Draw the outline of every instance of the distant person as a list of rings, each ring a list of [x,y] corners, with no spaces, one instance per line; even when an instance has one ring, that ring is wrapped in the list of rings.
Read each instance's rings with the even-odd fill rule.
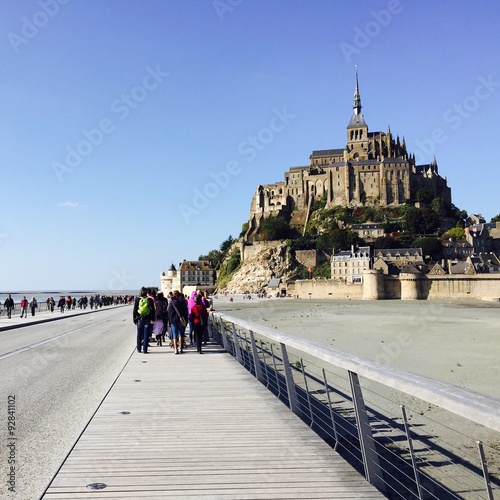
[[[192,307],[196,304],[195,298],[196,300],[197,292],[193,291],[187,301],[188,318],[189,330],[190,345],[193,345],[194,341],[194,325],[191,318],[191,311]]]
[[[5,300],[4,305],[5,310],[6,308],[8,318],[10,319],[15,305],[14,302],[14,301],[11,296],[11,294],[9,294],[7,299]]]
[[[53,297],[50,297],[49,302],[49,308],[52,314],[54,311],[55,305],[55,301]]]
[[[153,323],[155,319],[155,315],[154,304],[152,298],[148,297],[148,292],[146,288],[142,287],[137,297],[135,298],[133,310],[133,321],[137,328],[137,337],[136,346],[137,352],[147,354],[149,345],[149,338]]]
[[[58,308],[59,308],[61,313],[64,313],[65,307],[66,302],[64,296],[60,296],[60,298],[58,302]]]
[[[204,291],[202,297],[202,302],[206,309],[208,314],[211,312],[213,307],[212,302],[210,299],[207,291]],[[209,339],[208,321],[208,319],[205,323],[203,333],[203,342],[205,346]]]
[[[162,342],[165,342],[165,336],[168,326],[168,302],[163,293],[158,291],[156,298],[156,310],[155,308],[156,316],[156,321],[162,321],[162,328],[159,341],[158,340],[158,334],[156,337],[157,345],[162,346]]]
[[[28,306],[29,304],[27,299],[26,296],[23,296],[23,298],[20,303],[21,311],[21,316],[19,317],[23,318],[23,316],[27,318],[27,314]]]
[[[30,307],[32,316],[35,316],[36,309],[38,306],[37,301],[35,297],[32,297],[32,298],[29,305]]]
[[[208,314],[207,310],[203,304],[201,295],[196,295],[195,300],[195,305],[192,306],[190,315],[192,323],[194,326],[194,336],[197,348],[197,352],[202,355],[202,342],[203,338],[204,326],[207,324]]]
[[[188,312],[186,303],[178,290],[173,291],[172,298],[168,306],[168,317],[172,332],[173,345],[175,354],[183,353],[184,334],[187,323]]]
[[[66,299],[66,307],[68,311],[70,311],[72,307],[73,302],[71,296],[68,295]]]

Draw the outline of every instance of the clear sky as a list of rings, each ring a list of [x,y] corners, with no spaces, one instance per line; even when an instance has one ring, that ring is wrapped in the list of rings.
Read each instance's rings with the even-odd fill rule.
[[[448,179],[454,204],[469,213],[482,213],[488,221],[500,212],[498,164],[500,81],[499,1],[428,0],[3,0],[0,4],[0,167],[1,171],[0,222],[0,290],[59,289],[133,289],[144,285],[158,285],[161,272],[185,259],[192,260],[216,247],[230,235],[237,237],[248,218],[251,199],[257,185],[281,181],[289,166],[306,165],[312,150],[345,147],[347,125],[352,113],[356,63],[358,67],[363,113],[371,131],[388,130],[403,137],[419,163],[428,163],[436,156],[440,174]]]

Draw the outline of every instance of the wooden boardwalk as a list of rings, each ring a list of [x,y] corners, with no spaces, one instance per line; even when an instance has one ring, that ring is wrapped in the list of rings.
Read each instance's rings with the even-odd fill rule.
[[[209,345],[202,356],[191,348],[181,355],[175,355],[169,347],[152,347],[147,356],[135,352],[42,498],[46,500],[81,499],[199,498],[210,499],[290,499],[385,498],[230,356],[215,345]],[[88,486],[93,483],[105,483],[107,488],[92,491]]]

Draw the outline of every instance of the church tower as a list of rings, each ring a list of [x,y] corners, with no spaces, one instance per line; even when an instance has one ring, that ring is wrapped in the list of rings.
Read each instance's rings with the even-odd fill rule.
[[[346,160],[351,161],[355,160],[368,159],[369,140],[368,139],[368,126],[365,121],[364,117],[361,112],[362,107],[359,89],[358,73],[356,68],[356,81],[354,97],[353,113],[347,128]]]

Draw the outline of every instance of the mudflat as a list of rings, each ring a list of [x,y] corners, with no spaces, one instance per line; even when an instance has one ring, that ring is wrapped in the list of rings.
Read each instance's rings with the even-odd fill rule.
[[[232,295],[233,303],[228,295],[214,298],[214,308],[219,312],[258,323],[292,335],[322,343],[336,349],[420,374],[489,395],[500,399],[500,303],[476,301],[367,301],[345,300],[317,300],[280,298],[264,299],[253,298],[249,300],[240,295]]]

